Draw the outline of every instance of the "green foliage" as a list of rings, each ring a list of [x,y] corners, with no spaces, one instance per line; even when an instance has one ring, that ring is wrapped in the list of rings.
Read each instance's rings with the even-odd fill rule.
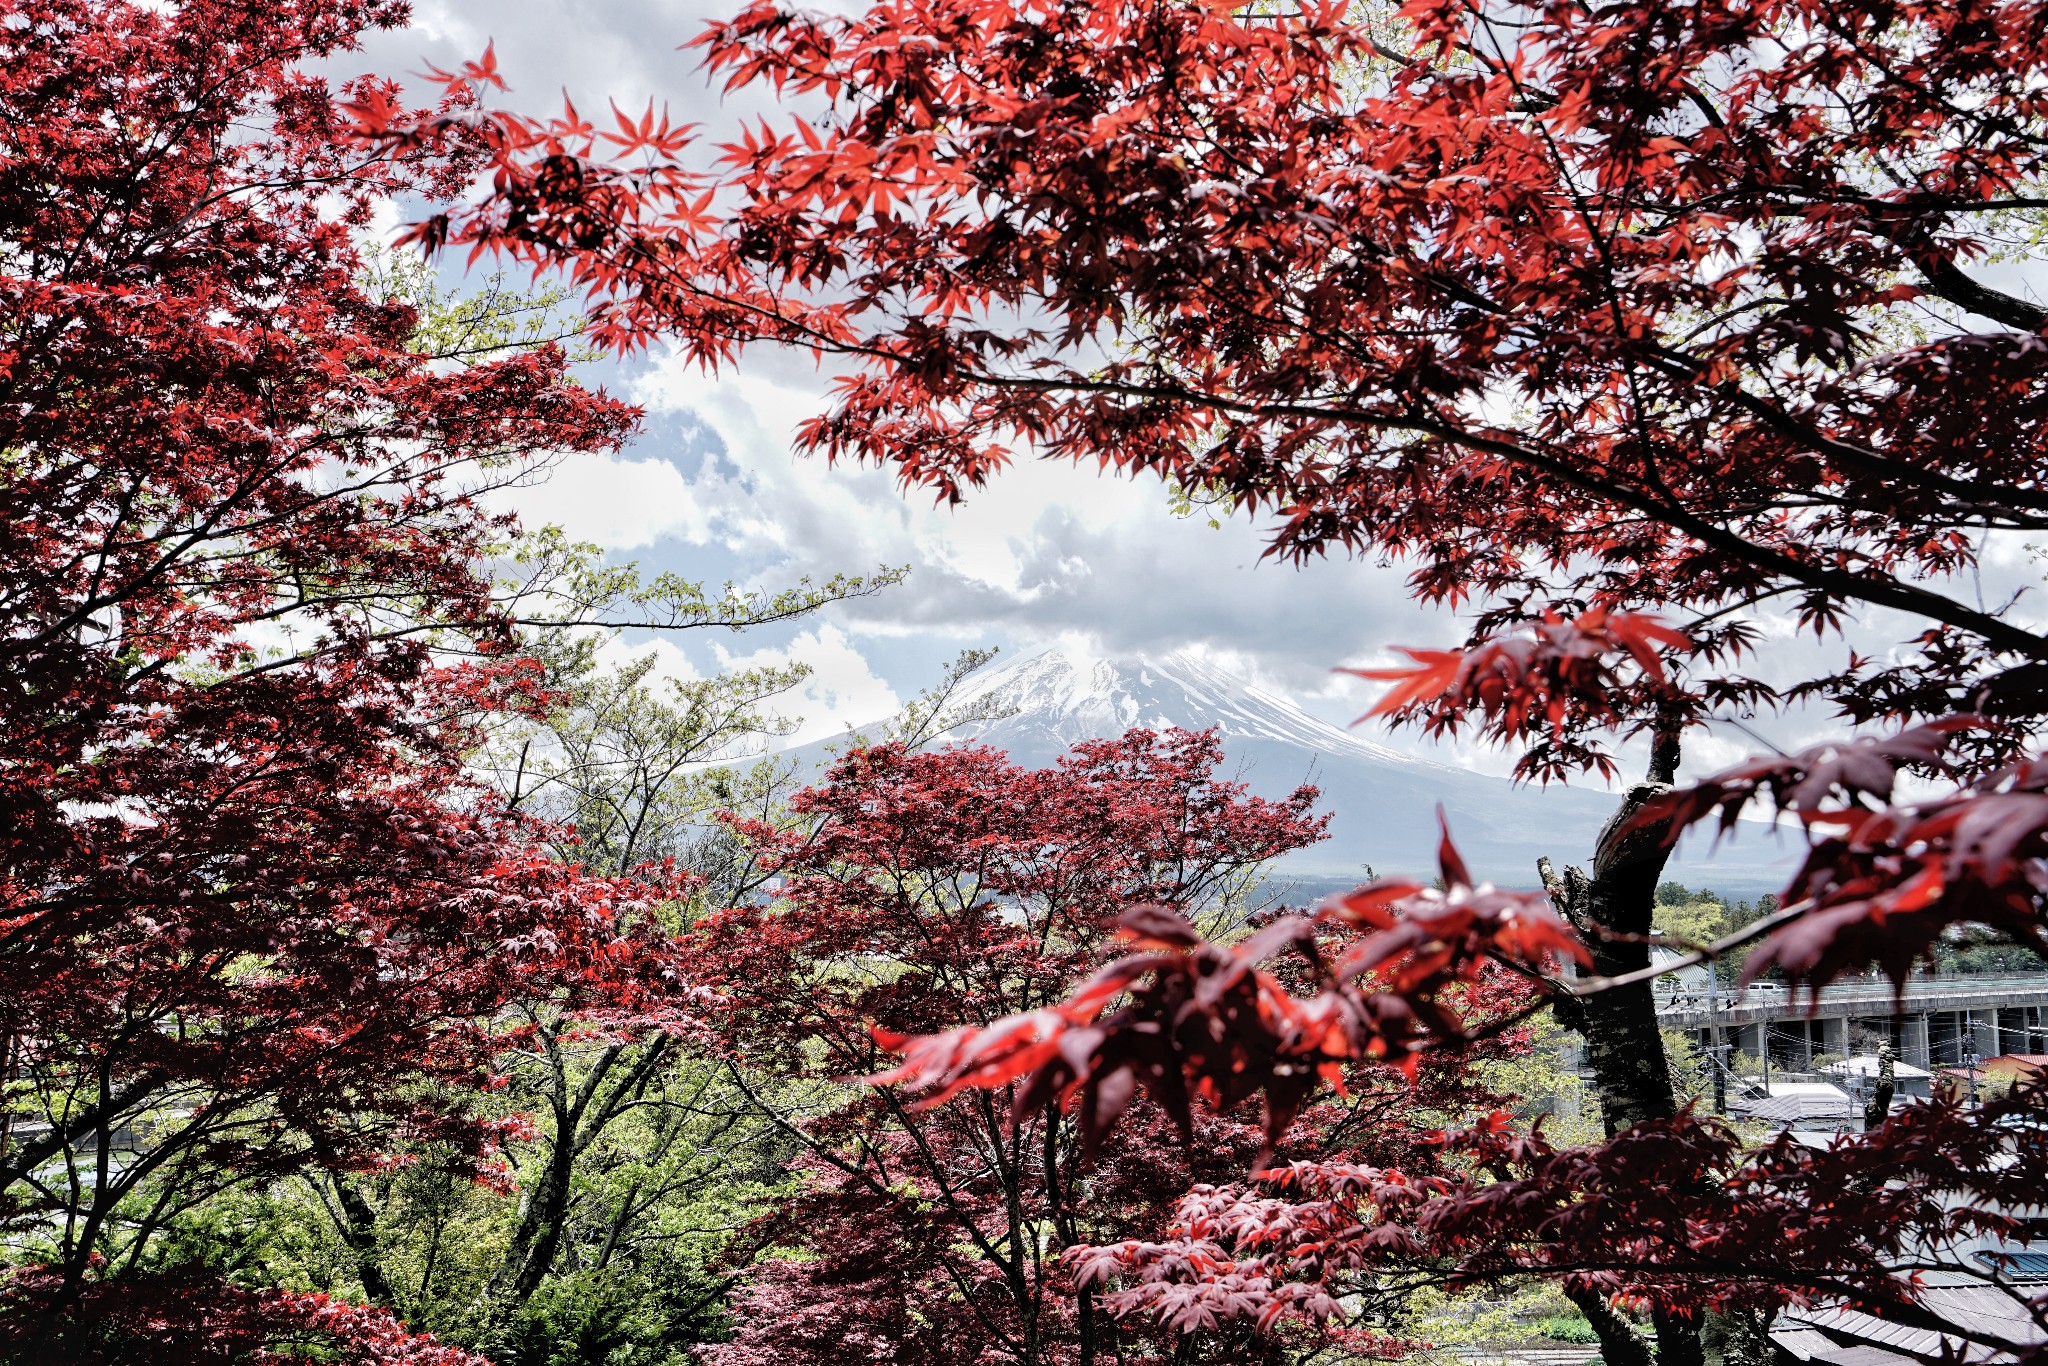
[[[1597,1142],[1603,1134],[1599,1113],[1575,1069],[1565,1065],[1567,1043],[1573,1035],[1546,1013],[1535,1016],[1527,1026],[1531,1035],[1529,1052],[1519,1057],[1483,1061],[1475,1066],[1485,1088],[1519,1098],[1514,1111],[1517,1120],[1540,1121],[1547,1136],[1558,1145]]]
[[[712,627],[736,631],[803,617],[833,603],[871,595],[904,580],[907,568],[882,568],[866,576],[837,574],[819,584],[805,576],[786,589],[743,589],[730,581],[713,594],[703,584],[667,571],[649,576],[635,563],[607,564],[600,546],[570,540],[559,527],[547,526],[529,530],[507,549],[502,596],[521,626],[543,633],[637,630],[674,631]],[[570,634],[570,640],[587,640],[589,636]],[[544,637],[532,636],[528,643],[538,644]]]
[[[611,669],[600,665],[594,641],[552,642],[540,651],[550,689],[562,704],[542,715],[498,731],[477,760],[513,806],[562,829],[561,856],[606,872],[622,872],[671,859],[681,868],[696,868],[698,845],[718,838],[711,815],[746,786],[734,768],[750,763],[764,745],[789,731],[795,722],[770,712],[769,706],[808,676],[804,666],[752,670],[705,679],[660,677],[652,653]]]
[[[1676,881],[1664,881],[1657,889],[1657,904],[1653,913],[1652,927],[1674,948],[1686,951],[1705,947],[1778,910],[1777,897],[1767,894],[1756,899],[1725,902],[1712,890],[1691,891]],[[1738,979],[1751,947],[1743,944],[1716,959],[1716,976],[1722,984],[1731,986]]]
[[[724,1340],[729,1334],[724,1298],[728,1283],[699,1264],[659,1263],[645,1270],[615,1268],[576,1272],[550,1280],[486,1338],[472,1343],[506,1366],[691,1366],[691,1345]]]
[[[419,316],[409,346],[419,353],[453,365],[473,366],[513,353],[550,345],[563,346],[572,362],[594,361],[603,354],[584,340],[587,323],[566,287],[550,284],[520,289],[501,270],[456,292],[443,284],[430,263],[419,254],[370,243],[362,247],[366,293],[413,308]]]
[[[510,1237],[510,1200],[451,1174],[427,1152],[411,1154],[416,1160],[390,1172],[366,1177],[339,1177],[334,1186],[347,1182],[378,1216],[372,1231],[377,1267],[390,1288],[392,1304],[415,1326],[446,1334],[459,1333],[471,1305],[504,1255]],[[338,1227],[348,1222],[338,1204],[338,1192],[323,1192],[330,1217]],[[517,1104],[508,1096],[505,1109]]]
[[[1674,1090],[1681,1103],[1712,1098],[1712,1079],[1707,1070],[1705,1059],[1689,1031],[1666,1029],[1660,1031]]]
[[[1711,944],[1734,928],[1728,910],[1716,900],[1690,899],[1674,902],[1665,902],[1661,900],[1653,913],[1653,927],[1680,948]]]
[[[1937,947],[1935,965],[1938,971],[1962,975],[2048,971],[2048,960],[2027,946],[1965,938],[1957,942],[1944,942]]]
[[[297,1290],[327,1290],[335,1287],[336,1240],[313,1201],[292,1197],[289,1185],[276,1192],[243,1189],[226,1192],[168,1220],[158,1235],[144,1244],[134,1270],[163,1273],[183,1268],[199,1268],[254,1289],[275,1286]]]
[[[1460,1359],[1443,1349],[1526,1342],[1550,1336],[1547,1326],[1580,1317],[1556,1286],[1535,1281],[1489,1291],[1477,1290],[1454,1294],[1434,1285],[1419,1285],[1406,1298],[1406,1311],[1391,1328],[1398,1333],[1429,1343],[1436,1350],[1435,1359],[1446,1363]]]
[[[1583,1314],[1574,1313],[1546,1318],[1536,1325],[1541,1336],[1556,1341],[1578,1345],[1593,1345],[1599,1342],[1598,1335]]]
[[[939,681],[919,694],[882,725],[878,733],[851,731],[832,747],[841,750],[864,745],[899,744],[910,750],[919,750],[963,726],[989,723],[1015,713],[992,694],[965,698],[972,676],[990,664],[999,652],[994,649],[968,649],[955,658],[946,668]]]
[[[1682,906],[1690,903],[1693,895],[1685,885],[1674,880],[1666,880],[1659,883],[1655,892],[1655,900],[1658,906]]]

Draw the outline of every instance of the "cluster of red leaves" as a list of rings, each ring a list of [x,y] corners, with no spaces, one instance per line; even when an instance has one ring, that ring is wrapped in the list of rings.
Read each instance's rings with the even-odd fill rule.
[[[765,1032],[764,1063],[787,1032],[827,1033],[826,1017],[851,1023],[852,1043],[834,1042],[837,1071],[865,1071],[874,1057],[867,1022],[913,1028],[939,1000],[914,996],[920,983],[953,996],[964,989],[972,1008],[993,1020],[1007,1001],[1055,1002],[1092,966],[1104,926],[1136,901],[1204,906],[1242,872],[1321,837],[1326,820],[1310,814],[1316,790],[1304,787],[1282,802],[1263,801],[1212,775],[1222,751],[1214,734],[1133,732],[1115,741],[1085,741],[1052,769],[1024,770],[994,751],[972,747],[917,754],[892,745],[855,750],[790,805],[807,824],[789,831],[758,822],[735,821],[737,832],[755,843],[764,867],[786,880],[775,903],[736,907],[708,918],[693,937],[692,976],[728,1007],[719,1012],[737,1041]],[[871,984],[848,1009],[845,981],[821,980],[808,1001],[787,996],[796,962],[817,967],[874,954],[931,957],[953,965],[942,983],[925,976]]]
[[[1894,804],[1894,787],[1901,771],[1949,775],[1948,752],[1960,737],[1992,728],[1980,717],[1958,714],[1883,737],[1861,737],[1778,756],[1757,758],[1652,800],[1636,819],[1668,831],[1668,837],[1717,813],[1724,835],[1750,804],[1768,799],[1776,814],[1790,814],[1815,836],[1785,895],[1788,918],[1747,961],[1748,976],[1776,968],[1791,981],[1817,990],[1835,978],[1874,962],[1900,983],[1951,926],[1960,922],[1989,927],[2011,941],[2048,950],[2048,929],[2040,910],[2048,879],[2048,765],[2036,757],[2010,764],[1944,795]]]
[[[987,1330],[974,1320],[1002,1295],[1000,1276],[992,1266],[950,1278],[946,1249],[959,1240],[942,1192],[930,1183],[900,1179],[895,1190],[878,1193],[848,1181],[825,1161],[798,1163],[810,1186],[780,1203],[772,1215],[747,1231],[750,1247],[804,1248],[806,1256],[757,1265],[736,1290],[733,1307],[737,1330],[733,1341],[705,1349],[712,1366],[805,1366],[838,1362],[917,1363],[959,1360]],[[950,1279],[965,1292],[934,1295],[931,1283]]]
[[[2043,163],[2035,126],[2048,45],[2024,2],[1757,0],[1703,6],[1548,3],[1511,27],[1467,0],[1413,0],[1387,23],[1338,2],[1252,11],[1221,2],[898,0],[824,17],[761,0],[695,39],[727,87],[767,85],[813,115],[740,128],[719,144],[647,114],[603,131],[570,106],[552,120],[473,110],[413,119],[385,103],[358,106],[361,136],[391,146],[475,138],[491,156],[492,194],[417,225],[414,236],[564,267],[589,288],[600,337],[625,347],[668,336],[709,364],[766,341],[846,358],[834,411],[805,427],[808,445],[885,464],[945,497],[981,482],[1020,446],[1157,474],[1280,515],[1279,546],[1298,554],[1333,544],[1413,553],[1428,597],[1713,604],[1790,594],[1803,620],[1825,627],[1857,602],[1897,607],[2026,650],[2029,633],[1925,585],[1970,561],[1972,525],[2038,528],[2048,507],[2034,490],[2048,352],[2029,338],[1953,336],[1877,356],[1869,317],[1931,296],[2032,331],[2040,310],[1969,281],[1960,266],[1988,247],[1969,215],[2018,209]],[[482,66],[448,78],[465,98],[496,77]],[[1802,366],[1799,384],[1740,382]],[[1950,499],[1978,509],[1979,523],[1945,516]],[[1873,163],[1898,168],[1896,183],[1871,184]]]
[[[1020,1083],[1013,1105],[1019,1115],[1051,1102],[1076,1109],[1091,1146],[1119,1120],[1139,1087],[1186,1129],[1193,1097],[1227,1112],[1256,1094],[1264,1099],[1269,1144],[1279,1139],[1320,1084],[1342,1084],[1344,1068],[1366,1060],[1390,1063],[1412,1076],[1425,1046],[1466,1044],[1471,1037],[1456,998],[1501,963],[1540,979],[1565,960],[1584,961],[1583,947],[1542,893],[1515,893],[1473,883],[1446,830],[1440,852],[1444,890],[1404,881],[1380,881],[1334,900],[1309,917],[1286,915],[1236,943],[1212,943],[1170,906],[1138,906],[1118,917],[1118,937],[1138,949],[1103,968],[1058,1005],[922,1038],[878,1033],[879,1042],[906,1055],[901,1066],[876,1078],[944,1099],[962,1088]],[[1302,956],[1312,974],[1313,994],[1303,999],[1262,965],[1288,949]],[[1357,931],[1356,941],[1327,963],[1316,942],[1318,924]]]
[[[774,898],[708,916],[690,936],[690,973],[713,997],[714,1046],[746,1065],[771,1092],[874,1072],[884,1061],[873,1026],[913,1029],[929,1019],[996,1019],[1059,1001],[1101,961],[1110,923],[1133,904],[1164,902],[1204,917],[1264,861],[1321,837],[1312,788],[1269,802],[1213,775],[1222,753],[1215,734],[1133,732],[1117,740],[1085,741],[1052,767],[1028,770],[977,746],[914,753],[893,745],[852,751],[791,803],[797,827],[734,823],[780,882]],[[1076,1303],[1046,1246],[1149,1230],[1189,1179],[1222,1179],[1253,1156],[1259,1136],[1245,1126],[1205,1116],[1202,1152],[1182,1154],[1158,1111],[1133,1111],[1083,1179],[1075,1124],[1056,1110],[1032,1108],[1015,1119],[985,1091],[918,1108],[886,1089],[861,1088],[791,1125],[810,1188],[753,1229],[750,1245],[806,1248],[806,1260],[771,1257],[752,1267],[739,1298],[739,1337],[712,1353],[719,1362],[835,1363],[863,1351],[883,1360],[938,1363],[1015,1354],[1027,1342],[1048,1361],[1079,1359],[1081,1341],[1118,1331],[1094,1309]],[[1146,1361],[1149,1349],[1127,1335],[1120,1350]]]
[[[1688,650],[1693,641],[1649,616],[1594,609],[1567,620],[1551,612],[1522,632],[1493,636],[1460,650],[1400,649],[1416,663],[1411,667],[1339,670],[1359,677],[1396,683],[1360,721],[1383,716],[1416,723],[1432,736],[1451,736],[1476,715],[1483,736],[1499,742],[1541,742],[1524,756],[1519,773],[1548,780],[1590,766],[1611,779],[1618,769],[1609,754],[1574,744],[1571,734],[1590,729],[1631,730],[1630,686],[1609,661],[1610,655],[1625,654],[1634,661],[1645,685],[1671,692],[1659,649]]]
[[[1296,1164],[1259,1173],[1246,1185],[1196,1189],[1181,1201],[1169,1237],[1074,1250],[1068,1256],[1083,1284],[1123,1283],[1110,1302],[1124,1312],[1184,1322],[1333,1318],[1347,1296],[1397,1296],[1420,1284],[1459,1287],[1537,1273],[1620,1302],[1676,1314],[1846,1300],[1913,1323],[1911,1287],[1899,1274],[1939,1266],[1946,1248],[1978,1237],[2026,1237],[2034,1166],[2047,1154],[2038,1120],[2048,1099],[2038,1091],[2003,1097],[1979,1113],[1949,1100],[1912,1108],[1870,1135],[1815,1150],[1783,1136],[1759,1149],[1745,1144],[1721,1121],[1692,1115],[1636,1126],[1597,1148],[1557,1148],[1537,1133],[1519,1134],[1501,1118],[1439,1136],[1448,1164],[1423,1173],[1343,1162]],[[2011,1350],[1992,1324],[1981,1324],[1983,1345]]]
[[[0,1344],[14,1361],[37,1361],[61,1339],[65,1366],[253,1366],[279,1366],[312,1358],[342,1366],[489,1366],[482,1357],[409,1331],[387,1310],[343,1303],[323,1294],[270,1289],[253,1290],[203,1274],[132,1276],[70,1294],[60,1274],[32,1267],[0,1277]],[[46,1305],[53,1301],[63,1304],[58,1320],[75,1331],[51,1330]]]
[[[1461,1287],[1538,1273],[1583,1293],[1669,1315],[1843,1301],[1907,1322],[1917,1314],[1901,1268],[1944,1265],[1959,1238],[2032,1235],[2018,1211],[2033,1204],[2048,1094],[2024,1090],[1979,1111],[1954,1101],[1916,1108],[1875,1133],[1816,1152],[1783,1139],[1756,1153],[1720,1122],[1691,1115],[1638,1125],[1591,1149],[1559,1149],[1495,1120],[1442,1139],[1443,1165],[1381,1168],[1327,1156],[1264,1170],[1250,1184],[1198,1188],[1182,1202],[1168,1236],[1076,1247],[1066,1254],[1080,1288],[1120,1285],[1104,1302],[1112,1311],[1180,1334],[1334,1319],[1347,1296],[1397,1296],[1419,1283]],[[1544,898],[1474,887],[1446,833],[1441,894],[1409,883],[1379,883],[1227,946],[1209,942],[1165,907],[1137,907],[1119,919],[1120,936],[1139,950],[1107,965],[1063,1001],[991,1023],[918,1038],[880,1034],[906,1061],[877,1080],[925,1088],[934,1103],[965,1089],[1013,1086],[1013,1117],[1052,1103],[1074,1109],[1088,1145],[1100,1144],[1140,1088],[1185,1125],[1195,1097],[1222,1111],[1263,1093],[1270,1145],[1345,1063],[1367,1056],[1413,1064],[1430,1044],[1464,1044],[1472,1033],[1444,998],[1498,963],[1541,977],[1559,957],[1585,957]],[[1865,738],[1757,761],[1651,799],[1633,821],[1667,835],[1718,813],[1725,833],[1751,801],[1765,798],[1810,829],[1842,831],[1815,840],[1790,892],[1800,899],[1752,958],[1750,975],[1772,965],[1816,989],[1850,967],[1877,960],[1900,978],[1959,919],[2047,948],[2038,911],[2048,853],[2048,770],[2036,761],[2008,766],[1945,798],[1893,805],[1900,773],[1944,774],[1952,744],[1989,723],[1956,715],[1883,739]],[[1326,964],[1313,930],[1343,924],[1358,937]],[[1303,960],[1291,983],[1260,967],[1288,949]],[[2018,1351],[1984,1325],[1985,1345]]]

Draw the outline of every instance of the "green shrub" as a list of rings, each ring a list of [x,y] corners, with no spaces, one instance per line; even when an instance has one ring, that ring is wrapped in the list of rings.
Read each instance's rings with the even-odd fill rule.
[[[1579,1313],[1544,1318],[1536,1325],[1538,1333],[1545,1338],[1570,1344],[1597,1344],[1598,1337],[1588,1320]]]

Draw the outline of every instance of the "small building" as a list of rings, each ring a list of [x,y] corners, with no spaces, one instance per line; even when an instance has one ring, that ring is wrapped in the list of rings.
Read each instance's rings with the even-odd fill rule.
[[[1729,1096],[1728,1109],[1735,1115],[1783,1129],[1844,1131],[1862,1128],[1862,1104],[1834,1083],[1819,1081],[1760,1080],[1744,1078],[1737,1093]]]
[[[2000,1356],[1958,1334],[1946,1334],[1934,1328],[1897,1323],[1843,1306],[1789,1310],[1774,1323],[1770,1336],[1780,1361],[1795,1366],[1918,1366],[1929,1361],[1982,1362],[2000,1360]],[[1979,1284],[1930,1286],[1920,1291],[1920,1306],[1927,1318],[1940,1323],[1988,1329],[2012,1341],[2032,1345],[2048,1338],[2028,1312],[2027,1295],[2042,1288],[2037,1284],[2020,1291]]]
[[[1974,1093],[1981,1097],[2002,1094],[2020,1083],[2030,1081],[2048,1071],[2048,1054],[2005,1054],[1988,1058],[1971,1065],[1950,1066],[1939,1069],[1939,1088],[1944,1095],[1968,1096]]]
[[[1679,997],[1689,999],[1696,995],[1703,1000],[1707,992],[1709,970],[1705,964],[1692,963],[1681,967],[1675,966],[1668,972],[1655,979],[1654,990],[1659,997]],[[1652,942],[1649,951],[1651,966],[1677,965],[1688,956],[1674,948]],[[1653,930],[1653,935],[1661,933]]]
[[[2015,1361],[2015,1353],[1972,1338],[1999,1338],[2035,1358],[2048,1337],[2031,1304],[2048,1289],[2048,1248],[2037,1237],[2048,1230],[2048,1206],[2019,1204],[2002,1210],[2017,1220],[2018,1236],[2009,1241],[1997,1231],[1965,1234],[1907,1248],[1898,1271],[1902,1305],[1914,1303],[1912,1312],[1901,1312],[1875,1303],[1857,1309],[1842,1301],[1786,1308],[1770,1328],[1776,1366],[1922,1366],[1939,1360],[1961,1366]],[[1937,1199],[1952,1211],[1967,1202],[1952,1192]]]
[[[1859,1054],[1821,1068],[1825,1073],[1841,1079],[1841,1083],[1854,1097],[1867,1097],[1875,1088],[1879,1071],[1879,1058],[1873,1054]],[[1933,1074],[1928,1070],[1897,1060],[1894,1064],[1894,1098],[1921,1099],[1932,1097],[1933,1089]]]
[[[2008,1053],[1987,1059],[1978,1065],[1980,1073],[1998,1078],[2002,1086],[2008,1088],[2019,1083],[2033,1080],[2048,1069],[2048,1054]]]

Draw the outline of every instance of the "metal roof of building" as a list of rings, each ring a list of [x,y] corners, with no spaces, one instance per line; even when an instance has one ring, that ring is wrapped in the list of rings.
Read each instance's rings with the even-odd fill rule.
[[[1857,1310],[1837,1306],[1786,1311],[1772,1332],[1772,1340],[1798,1359],[1820,1361],[1829,1366],[1890,1366],[1890,1362],[1946,1356],[1977,1363],[2011,1359],[2010,1354],[1931,1329],[1894,1322]],[[2013,1291],[1981,1284],[1922,1287],[1918,1296],[1921,1308],[1942,1322],[1982,1332],[2022,1345],[2042,1344],[2048,1338]]]
[[[1848,1119],[1861,1115],[1861,1106],[1844,1091],[1830,1083],[1773,1081],[1765,1094],[1730,1097],[1730,1109],[1751,1118],[1779,1124],[1793,1124],[1812,1119]],[[1761,1084],[1751,1084],[1744,1089],[1755,1093],[1766,1090]]]

